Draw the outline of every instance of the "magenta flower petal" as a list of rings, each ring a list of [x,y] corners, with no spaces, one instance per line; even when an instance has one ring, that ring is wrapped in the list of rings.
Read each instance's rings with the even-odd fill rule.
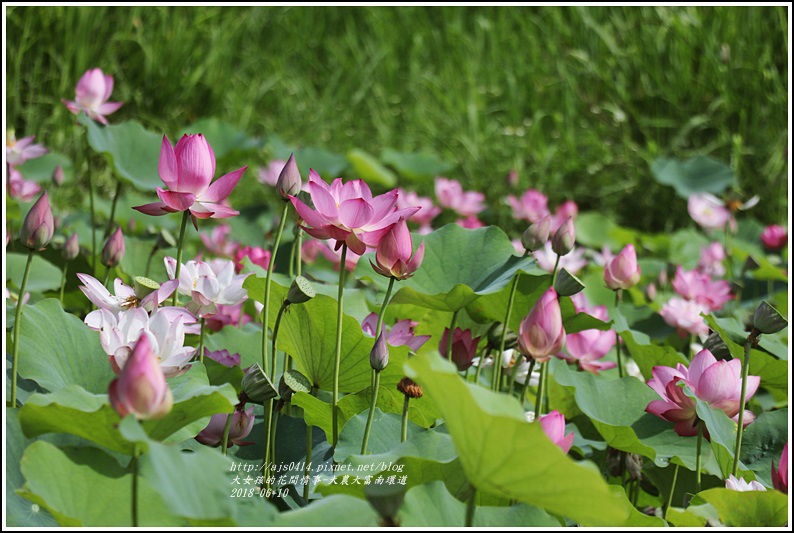
[[[113,113],[123,106],[123,102],[107,102],[102,104],[98,107],[97,114],[106,120],[104,116]]]
[[[247,167],[246,166],[226,174],[211,184],[201,196],[202,202],[211,202],[215,203],[220,202],[226,199],[240,180]]]
[[[327,183],[321,178],[317,172],[310,168],[309,176],[309,180],[310,184],[314,183],[323,189],[330,194],[331,190]]]
[[[335,222],[339,216],[339,207],[336,200],[332,194],[326,190],[315,181],[311,181],[309,184],[309,189],[311,198],[318,213],[328,221]]]
[[[178,191],[183,192],[188,192],[198,195],[202,194],[207,188],[212,180],[215,170],[215,159],[212,150],[202,134],[184,135],[177,144],[175,151],[178,175]]]
[[[697,386],[704,371],[711,366],[718,362],[709,350],[703,349],[693,359],[689,367],[687,375],[687,380],[691,383]]]
[[[323,217],[300,200],[296,196],[291,196],[290,199],[300,218],[307,224],[312,227],[318,229],[328,224],[327,222]],[[316,237],[321,239],[323,238],[327,239],[329,237]]]
[[[179,192],[161,189],[158,186],[156,190],[158,196],[166,205],[168,207],[176,211],[184,211],[189,209],[195,202],[196,198],[195,194],[188,192]]]
[[[341,223],[350,228],[358,228],[363,226],[371,220],[374,212],[373,208],[362,198],[354,198],[345,201],[339,206],[338,217]]]
[[[145,214],[153,216],[159,216],[168,214],[174,211],[163,202],[153,202],[155,203],[146,204],[139,206],[134,206],[133,209]]]
[[[378,221],[393,211],[398,201],[398,190],[393,190],[373,198],[369,203],[373,209],[372,219]]]
[[[173,147],[165,134],[162,141],[158,167],[158,172],[161,179],[169,189],[176,189],[178,185],[178,175],[176,158]]]
[[[741,380],[737,379],[732,369],[728,366],[727,361],[718,361],[706,369],[702,374],[700,379],[697,384],[696,394],[702,400],[711,404],[715,404],[720,401],[731,400],[738,402],[741,394]]]
[[[211,203],[202,201],[198,201],[191,209],[191,213],[197,205],[205,209],[212,212],[211,218],[219,219],[228,218],[239,215],[239,211],[219,203]]]

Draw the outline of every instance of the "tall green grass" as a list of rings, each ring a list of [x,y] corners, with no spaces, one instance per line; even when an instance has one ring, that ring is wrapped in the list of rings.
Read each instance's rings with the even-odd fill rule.
[[[652,181],[648,162],[660,155],[688,156],[703,153],[737,164],[743,193],[761,195],[766,205],[755,213],[766,222],[782,221],[786,212],[788,73],[787,11],[782,7],[57,7],[7,7],[7,126],[67,152],[74,141],[73,120],[59,100],[72,97],[76,81],[86,69],[98,66],[116,77],[115,99],[128,102],[112,119],[136,118],[152,129],[173,132],[199,117],[218,116],[258,135],[274,133],[291,142],[328,148],[343,153],[356,146],[377,155],[385,147],[408,151],[430,150],[456,165],[449,175],[485,192],[495,207],[510,190],[503,177],[514,167],[520,172],[519,192],[531,186],[550,194],[552,204],[574,197],[582,208],[614,213],[620,223],[658,232],[686,222],[685,202]],[[431,182],[418,187],[429,193]]]

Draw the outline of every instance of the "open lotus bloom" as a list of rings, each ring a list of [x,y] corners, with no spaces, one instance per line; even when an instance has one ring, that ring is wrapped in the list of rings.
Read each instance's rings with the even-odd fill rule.
[[[74,101],[63,100],[63,102],[70,111],[75,114],[83,111],[92,119],[106,125],[108,124],[105,116],[113,113],[124,104],[120,102],[108,102],[114,86],[114,78],[110,75],[105,75],[101,69],[95,68],[85,72],[78,82],[76,88]]]
[[[420,196],[416,193],[412,191],[407,191],[403,189],[398,189],[397,209],[404,209],[414,207],[419,207],[419,209],[411,218],[412,221],[417,223],[423,227],[429,227],[433,219],[441,213],[441,208],[435,205],[430,198]]]
[[[84,285],[77,286],[98,309],[88,314],[85,320],[86,324],[95,329],[94,325],[99,309],[105,309],[116,314],[133,307],[142,307],[148,312],[152,312],[176,290],[179,281],[171,280],[165,282],[158,288],[141,299],[137,296],[133,288],[123,283],[120,277],[114,280],[114,294],[110,293],[100,281],[87,274],[78,273],[77,277]]]
[[[575,436],[573,432],[565,436],[565,416],[555,410],[539,417],[539,421],[544,432],[554,444],[558,446],[564,453],[568,453],[572,445]]]
[[[201,232],[200,237],[205,248],[212,254],[221,257],[232,258],[240,244],[229,239],[229,234],[232,228],[227,224],[221,224],[214,227],[209,235]]]
[[[708,192],[690,196],[688,200],[688,211],[693,220],[702,227],[708,229],[721,229],[733,219],[730,210],[716,197]]]
[[[614,331],[602,331],[594,329],[590,329],[567,335],[565,342],[565,351],[558,354],[560,358],[576,363],[584,370],[597,374],[602,371],[616,367],[616,363],[609,361],[600,361],[612,348],[616,342]]]
[[[786,443],[783,448],[777,470],[773,463],[771,467],[772,482],[775,489],[787,494],[788,492],[788,443]]]
[[[471,330],[466,330],[456,327],[452,335],[451,358],[459,371],[463,371],[467,369],[472,365],[479,341],[481,337],[473,338]],[[439,351],[442,357],[446,357],[449,341],[449,328],[445,328],[439,346]]]
[[[408,319],[398,321],[390,328],[384,328],[386,331],[386,343],[392,346],[408,346],[411,350],[416,351],[430,339],[430,335],[415,335],[414,329],[419,323]],[[374,337],[378,319],[378,314],[373,312],[366,317],[362,324],[362,328],[364,332]]]
[[[371,262],[374,271],[386,277],[392,277],[398,280],[404,280],[410,278],[422,263],[426,244],[422,242],[414,254],[411,235],[404,220],[395,224],[392,228],[380,241],[377,247],[375,264]]]
[[[548,198],[542,193],[533,189],[529,189],[523,193],[520,199],[516,198],[513,194],[507,197],[507,201],[512,210],[513,218],[517,220],[525,220],[535,224],[543,218],[550,215],[548,207]]]
[[[587,261],[584,256],[585,249],[574,247],[570,252],[560,258],[558,268],[560,269],[564,268],[574,275],[587,265]],[[549,273],[553,272],[554,266],[557,259],[557,255],[553,250],[551,241],[547,241],[543,246],[532,253],[537,261],[539,267]]]
[[[439,204],[443,207],[451,209],[463,217],[475,216],[485,209],[484,201],[485,197],[484,193],[473,191],[463,191],[461,184],[457,180],[441,177],[435,177],[435,191]]]
[[[242,286],[245,279],[249,274],[235,275],[234,262],[220,259],[216,259],[209,262],[197,261],[189,261],[181,267],[178,289],[179,293],[191,297],[191,301],[186,305],[186,309],[197,316],[203,317],[218,314],[218,305],[233,306],[247,299],[247,292]],[[165,257],[166,270],[170,278],[174,279],[176,267],[176,260],[171,257]]]
[[[725,250],[721,243],[715,241],[706,246],[701,249],[701,253],[697,267],[698,271],[706,275],[716,277],[722,277],[726,271],[723,263],[726,257]]]
[[[659,312],[660,315],[668,325],[676,328],[679,336],[683,338],[690,334],[703,337],[708,335],[709,329],[705,321],[701,315],[710,312],[706,306],[695,301],[682,299],[684,298],[673,297],[664,304]]]
[[[557,294],[553,287],[549,287],[535,304],[529,313],[521,322],[518,335],[518,343],[519,349],[524,355],[534,358],[537,362],[542,363],[547,361],[561,350],[565,343],[566,335],[563,327],[560,308],[557,298]]]
[[[114,371],[118,373],[123,369],[135,344],[144,333],[148,333],[150,350],[154,353],[164,375],[170,379],[187,371],[189,362],[195,354],[196,347],[184,346],[185,330],[181,316],[173,317],[161,310],[154,312],[150,317],[145,309],[139,307],[126,310],[117,315],[105,309],[99,310],[100,316],[99,328],[101,345],[108,356]]]
[[[202,134],[186,135],[173,148],[167,136],[163,136],[158,167],[159,174],[167,189],[156,188],[157,194],[161,201],[134,207],[133,208],[145,214],[158,216],[176,212],[189,211],[196,225],[196,218],[226,218],[238,215],[240,213],[224,204],[227,198],[241,178],[247,167],[243,167],[227,174],[212,182],[215,174],[216,164],[213,150]]]
[[[727,281],[722,280],[712,281],[708,275],[696,270],[686,271],[679,265],[676,270],[676,274],[672,282],[673,289],[685,299],[694,301],[708,308],[709,310],[714,311],[721,309],[725,303],[733,298],[730,285]]]
[[[35,198],[41,191],[41,187],[34,181],[25,179],[19,170],[13,166],[7,164],[7,191],[10,197],[21,201],[28,202]]]
[[[357,255],[363,255],[368,247],[376,247],[385,234],[399,221],[409,218],[420,208],[416,207],[396,209],[398,191],[394,190],[373,198],[370,188],[361,180],[353,180],[343,184],[341,179],[335,179],[331,185],[324,182],[314,170],[310,170],[309,181],[309,194],[316,209],[312,209],[295,196],[289,196],[299,216],[303,219],[304,223],[301,227],[308,233],[318,239],[336,239],[335,249],[339,249],[344,244]]]
[[[698,420],[694,400],[685,394],[681,384],[687,384],[696,397],[708,403],[712,408],[721,410],[734,421],[738,422],[741,394],[741,361],[737,359],[717,361],[710,351],[704,349],[695,356],[688,368],[679,363],[675,369],[658,365],[652,369],[653,378],[647,384],[656,391],[662,399],[653,401],[646,407],[646,411],[674,423],[676,433],[682,436],[693,436],[698,434]],[[760,384],[760,377],[750,375],[747,379],[746,401],[752,397]],[[745,410],[743,421],[745,427],[755,419],[752,411]]]
[[[36,136],[30,136],[17,140],[13,134],[7,136],[6,147],[6,161],[8,165],[17,166],[22,164],[29,160],[45,155],[48,151],[43,145],[32,143]]]
[[[156,352],[152,349],[151,338],[148,333],[144,333],[135,343],[127,364],[116,379],[111,382],[109,389],[109,397],[111,404],[120,416],[124,417],[130,414],[141,420],[158,419],[163,417],[171,411],[173,404],[173,397],[164,375],[157,361]]]
[[[234,444],[241,446],[246,446],[254,443],[242,441],[250,434],[253,427],[255,418],[254,413],[254,407],[252,405],[247,409],[235,409],[233,414],[228,437],[227,448]],[[196,440],[205,445],[216,447],[221,445],[228,414],[220,413],[212,416],[207,427],[196,436]]]
[[[733,475],[730,475],[725,484],[726,489],[743,492],[754,491],[766,491],[766,488],[759,482],[754,480],[750,482],[745,481],[743,478],[737,478]]]

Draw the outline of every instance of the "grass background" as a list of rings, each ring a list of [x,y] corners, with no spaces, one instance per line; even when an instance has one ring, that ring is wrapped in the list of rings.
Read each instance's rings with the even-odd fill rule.
[[[448,175],[487,193],[489,203],[507,213],[503,197],[533,186],[549,194],[551,206],[572,197],[582,210],[595,209],[614,215],[620,224],[659,232],[689,223],[684,201],[653,181],[648,165],[656,156],[708,154],[732,164],[739,175],[742,195],[761,194],[764,203],[752,214],[767,223],[784,221],[787,212],[788,20],[784,7],[170,7],[7,7],[7,126],[61,151],[75,150],[74,120],[59,100],[74,97],[74,86],[85,69],[99,67],[115,76],[113,99],[128,102],[111,120],[134,118],[153,130],[172,133],[199,118],[214,116],[233,123],[254,135],[276,134],[289,142],[326,148],[342,153],[356,146],[376,155],[384,148],[432,152],[455,165]],[[519,187],[511,189],[504,178],[513,167],[520,173]],[[418,184],[420,192],[431,193],[432,183]]]

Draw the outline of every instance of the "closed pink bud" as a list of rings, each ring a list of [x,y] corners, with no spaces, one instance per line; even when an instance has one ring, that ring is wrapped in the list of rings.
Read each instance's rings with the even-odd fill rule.
[[[59,186],[63,184],[65,177],[64,171],[62,166],[58,165],[53,172],[52,176],[52,180],[55,185]]]
[[[386,277],[393,277],[398,280],[404,280],[412,276],[422,263],[425,249],[425,242],[420,244],[415,254],[413,254],[412,239],[405,220],[399,220],[392,228],[379,242],[376,253],[376,264],[372,264],[375,271]]]
[[[526,251],[533,252],[541,248],[545,245],[549,238],[551,226],[551,215],[547,215],[530,225],[524,232],[521,238],[521,242]]]
[[[298,167],[293,154],[291,155],[281,172],[277,180],[276,188],[284,201],[289,201],[289,196],[298,194],[302,187],[302,181]]]
[[[247,409],[235,409],[232,419],[228,437],[227,448],[234,444],[241,446],[252,444],[252,442],[246,442],[242,440],[250,434],[254,424],[254,407],[251,406]],[[221,414],[212,415],[209,425],[196,436],[196,440],[205,445],[216,447],[221,445],[226,422],[229,414]]]
[[[389,353],[388,348],[384,334],[381,333],[374,344],[370,354],[370,362],[371,368],[377,372],[382,371],[388,365],[389,357]]]
[[[775,489],[787,494],[788,494],[788,442],[784,446],[777,468],[777,470],[773,463],[771,467],[772,478],[772,482]]]
[[[573,220],[572,218],[568,218],[560,227],[556,232],[552,238],[552,249],[557,255],[562,256],[566,255],[572,250],[575,243],[575,230]]]
[[[109,268],[117,266],[123,258],[125,253],[125,247],[124,238],[120,227],[117,227],[116,231],[109,237],[103,248],[101,258],[102,264]]]
[[[26,217],[20,230],[20,241],[27,247],[33,250],[44,250],[53,237],[54,231],[54,224],[53,215],[46,191],[45,191],[34,204]]]
[[[171,411],[173,404],[173,397],[159,364],[157,356],[152,349],[152,343],[149,332],[144,331],[133,349],[120,373],[119,377],[112,381],[109,388],[110,403],[122,418],[130,414],[141,420],[156,419],[164,417]]]
[[[624,247],[622,251],[604,266],[604,277],[607,287],[613,290],[622,289],[629,289],[637,284],[641,276],[641,271],[638,264],[635,250],[633,244],[629,244]]]
[[[75,233],[70,236],[67,240],[62,250],[62,256],[64,260],[69,261],[74,260],[78,256],[80,251],[79,246],[78,235]]]
[[[565,436],[565,416],[555,410],[540,416],[539,421],[544,432],[554,444],[561,448],[563,452],[567,454],[571,447],[575,436],[573,432]]]
[[[776,251],[782,249],[787,244],[788,238],[787,232],[784,227],[777,225],[770,225],[764,229],[761,235],[761,239],[765,247],[770,250]]]
[[[557,294],[553,287],[550,287],[535,304],[530,312],[522,321],[519,328],[518,342],[519,348],[523,354],[532,357],[539,363],[543,363],[562,349],[565,342],[565,332],[563,327],[560,307],[557,298]]]
[[[452,336],[451,357],[452,361],[456,366],[459,371],[463,371],[470,367],[474,358],[480,338],[472,338],[472,334],[470,330],[463,330],[460,328],[455,328]],[[445,328],[439,346],[439,350],[442,356],[446,357],[449,340],[449,328]]]

